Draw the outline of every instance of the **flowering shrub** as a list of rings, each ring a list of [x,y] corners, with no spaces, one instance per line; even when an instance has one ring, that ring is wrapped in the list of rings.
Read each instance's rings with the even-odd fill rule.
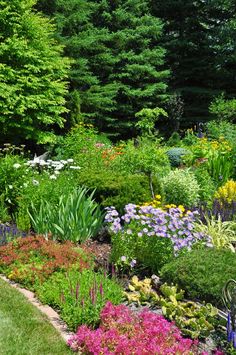
[[[73,268],[65,273],[59,272],[54,273],[47,281],[37,287],[36,291],[37,295],[41,301],[55,307],[60,310],[60,314],[62,318],[67,324],[70,329],[75,330],[77,329],[78,325],[85,324],[94,327],[98,325],[100,317],[100,311],[108,300],[115,304],[121,303],[123,296],[123,291],[121,286],[113,279],[109,279],[106,274],[100,273],[96,273],[91,270],[84,270],[81,272]]]
[[[182,250],[186,248],[190,250],[195,243],[200,242],[209,242],[209,238],[202,233],[198,233],[194,231],[194,222],[198,214],[197,211],[191,212],[189,211],[184,214],[182,209],[178,208],[170,208],[166,211],[150,206],[145,206],[139,207],[133,203],[125,206],[125,213],[121,218],[113,206],[108,208],[105,220],[109,225],[112,236],[112,258],[115,263],[119,263],[122,257],[125,256],[127,261],[136,260],[146,267],[150,268],[153,272],[158,271],[160,267],[172,258]]]
[[[0,247],[0,272],[3,272],[8,278],[33,288],[37,282],[41,282],[49,277],[54,272],[58,270],[66,270],[73,265],[76,265],[77,269],[81,270],[90,266],[90,263],[87,255],[80,249],[74,248],[72,244],[68,242],[64,244],[58,244],[49,240],[48,241],[41,237],[28,237],[24,238],[18,238],[4,246]]]
[[[144,309],[140,314],[132,313],[129,308],[123,305],[115,306],[108,301],[101,313],[101,323],[99,328],[95,330],[91,330],[86,326],[79,327],[76,334],[69,339],[68,344],[73,351],[81,352],[83,354],[92,354],[97,355],[104,354],[109,355],[113,354],[126,355],[137,354],[176,355],[184,355],[197,354],[196,343],[189,339],[184,339],[178,329],[174,324],[167,321],[161,316]]]

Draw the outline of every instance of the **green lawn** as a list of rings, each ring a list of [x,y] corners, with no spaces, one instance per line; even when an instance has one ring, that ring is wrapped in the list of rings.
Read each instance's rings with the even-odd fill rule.
[[[63,355],[72,354],[59,334],[47,320],[45,316],[41,312],[28,302],[22,294],[8,285],[7,283],[0,279],[0,355]]]

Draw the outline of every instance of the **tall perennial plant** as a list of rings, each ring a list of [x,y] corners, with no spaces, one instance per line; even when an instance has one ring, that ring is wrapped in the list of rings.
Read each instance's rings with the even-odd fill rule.
[[[203,233],[194,231],[194,223],[197,219],[198,211],[187,211],[185,214],[181,208],[170,208],[166,211],[152,206],[139,206],[132,204],[125,205],[125,213],[121,218],[114,207],[107,208],[105,219],[109,226],[112,237],[112,259],[118,266],[122,266],[122,262],[137,260],[142,266],[150,268],[153,272],[157,272],[165,263],[184,250],[189,250],[197,243],[205,243],[211,247],[210,238]]]

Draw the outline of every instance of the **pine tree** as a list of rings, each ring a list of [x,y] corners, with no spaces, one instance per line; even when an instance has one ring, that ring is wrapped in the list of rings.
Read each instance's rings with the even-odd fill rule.
[[[66,110],[64,97],[67,91],[65,79],[68,68],[68,60],[63,59],[61,56],[63,48],[54,41],[53,37],[53,27],[48,20],[44,18],[32,9],[35,4],[35,0],[0,0],[0,34],[1,38],[0,45],[0,114],[1,142],[8,140],[15,143],[19,143],[25,140],[32,140],[40,143],[44,143],[50,141],[54,138],[53,127],[58,126],[62,127],[64,122],[62,115]]]
[[[230,96],[236,90],[235,71],[236,58],[235,55],[235,31],[233,32],[233,22],[235,27],[236,3],[232,0],[198,0],[194,1],[190,0],[152,0],[153,13],[164,21],[165,25],[162,45],[167,49],[167,64],[171,67],[172,76],[170,82],[170,89],[180,94],[185,104],[185,108],[183,118],[185,125],[190,125],[200,121],[205,121],[210,119],[208,109],[209,105],[213,98],[223,91],[227,91]]]
[[[100,130],[107,131],[112,134],[120,134],[125,135],[133,129],[136,121],[135,114],[143,108],[154,108],[162,104],[166,99],[167,78],[169,74],[164,65],[165,50],[159,44],[162,31],[162,22],[150,14],[149,1],[145,0],[102,0],[98,1],[72,0],[55,0],[56,10],[55,14],[57,26],[62,42],[65,46],[65,54],[74,60],[70,76],[70,90],[71,94],[69,105],[73,120],[87,119],[94,121]]]

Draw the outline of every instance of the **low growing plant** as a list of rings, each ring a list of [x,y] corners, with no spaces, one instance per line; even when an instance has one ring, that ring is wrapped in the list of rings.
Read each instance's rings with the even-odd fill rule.
[[[108,301],[101,313],[101,323],[99,328],[95,330],[91,330],[86,326],[79,327],[76,334],[69,339],[68,344],[73,351],[85,354],[115,354],[119,355],[138,354],[160,354],[164,355],[171,354],[182,355],[197,354],[196,343],[189,339],[184,339],[178,329],[174,324],[167,321],[161,316],[144,309],[140,314],[133,313],[128,307],[123,305],[115,306]]]
[[[69,242],[61,245],[50,240],[46,240],[42,237],[37,236],[35,237],[28,237],[16,239],[4,246],[0,247],[0,272],[4,273],[7,277],[28,287],[34,289],[37,283],[40,283],[48,278],[53,272],[60,270],[64,272],[67,270],[73,265],[80,271],[85,268],[89,268],[91,265],[91,258],[80,249],[75,247]]]
[[[66,273],[56,272],[43,284],[37,288],[37,295],[42,302],[58,308],[60,311],[61,316],[72,330],[76,330],[79,325],[86,324],[94,327],[98,325],[100,317],[99,317],[101,309],[104,307],[105,303],[109,300],[115,304],[121,303],[123,295],[121,286],[114,280],[101,273],[96,273],[90,270],[84,270],[81,272],[75,269],[71,269]]]
[[[217,309],[212,306],[211,304],[201,305],[191,301],[184,301],[184,290],[178,290],[176,286],[164,284],[161,285],[158,294],[152,287],[152,280],[150,279],[138,280],[137,276],[134,276],[131,280],[129,287],[130,292],[125,292],[125,296],[127,297],[129,303],[133,302],[144,305],[148,305],[151,307],[161,307],[163,315],[170,321],[175,321],[175,323],[184,335],[196,339],[200,337],[203,338],[207,337],[214,328],[213,325],[216,321],[215,317],[218,313]]]

